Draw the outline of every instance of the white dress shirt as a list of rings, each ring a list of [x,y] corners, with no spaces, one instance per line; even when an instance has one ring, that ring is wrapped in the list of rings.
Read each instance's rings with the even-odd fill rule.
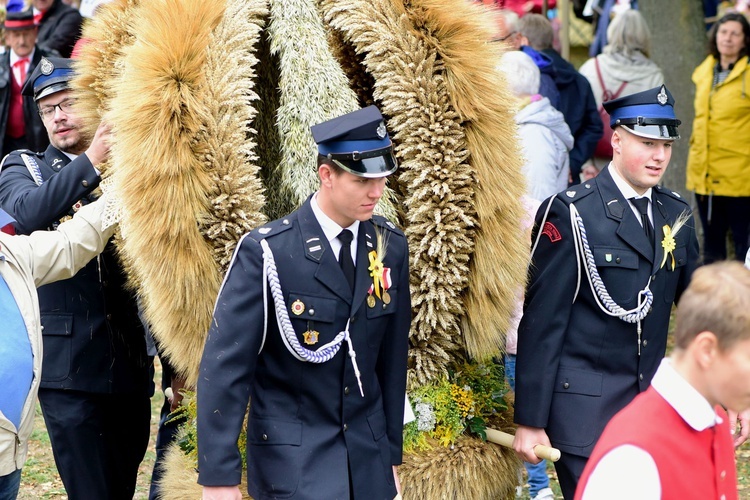
[[[636,206],[632,203],[631,198],[647,198],[650,202],[648,206],[648,215],[653,227],[652,189],[651,187],[642,195],[638,194],[619,174],[611,162],[609,166],[609,171],[616,185],[627,201],[628,199],[628,204],[636,217],[637,221],[642,224],[641,216]]]
[[[10,57],[9,61],[13,74],[14,78],[19,85],[23,86],[25,82],[21,80],[21,74],[20,67],[15,67],[14,64],[22,58],[17,55],[13,50],[10,50]],[[35,49],[32,49],[31,53],[27,56],[28,60],[25,70],[25,75],[28,76],[30,71],[34,68],[30,65],[34,55]]]
[[[345,229],[351,230],[353,237],[351,244],[352,259],[356,267],[357,245],[358,232],[360,221],[356,220],[353,224],[345,228],[339,225],[324,213],[317,203],[317,197],[318,193],[316,191],[311,200],[311,208],[329,243],[335,257],[338,260],[342,245],[341,241],[336,237]]]

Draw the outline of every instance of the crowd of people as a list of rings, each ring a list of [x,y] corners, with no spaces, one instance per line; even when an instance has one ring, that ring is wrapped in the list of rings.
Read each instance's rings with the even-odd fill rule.
[[[561,492],[566,499],[687,497],[699,490],[701,498],[737,498],[733,451],[750,432],[746,381],[750,372],[750,272],[736,261],[750,262],[750,146],[746,81],[750,26],[742,13],[727,13],[708,32],[709,55],[693,72],[695,118],[690,136],[687,189],[695,194],[703,244],[689,199],[660,185],[681,134],[676,104],[661,70],[650,58],[651,33],[639,11],[625,8],[607,23],[605,45],[578,70],[553,48],[554,29],[537,2],[509,2],[497,15],[497,41],[507,48],[497,65],[513,96],[527,192],[523,200],[531,257],[527,287],[518,291],[518,309],[506,342],[505,373],[515,393],[515,450],[525,463],[532,499],[554,499],[545,464],[533,452],[536,445],[555,446],[563,455],[555,465]],[[372,105],[311,127],[318,150],[319,189],[296,211],[250,232],[240,240],[221,289],[202,359],[198,387],[198,479],[206,499],[241,498],[242,460],[236,444],[242,425],[247,425],[248,492],[255,498],[292,497],[299,490],[314,498],[395,498],[402,492],[399,480],[410,317],[409,254],[405,236],[392,222],[373,214],[389,176],[399,168],[381,111]],[[60,0],[33,0],[32,5],[9,1],[4,27],[6,50],[0,57],[0,132],[3,159],[0,168],[0,230],[0,273],[0,500],[17,497],[37,394],[59,474],[70,499],[133,498],[138,468],[148,447],[154,359],[158,354],[164,368],[162,387],[181,388],[184,382],[151,339],[112,243],[113,228],[102,224],[104,201],[95,195],[113,138],[109,125],[102,121],[92,139],[84,138],[71,89],[72,62],[84,17],[93,15],[101,0],[74,7]],[[178,424],[168,418],[181,401],[178,391],[163,406],[151,498],[158,498],[159,464]],[[674,354],[665,359],[670,317],[677,302]],[[251,398],[250,422],[242,423]],[[731,438],[737,418],[742,432]],[[680,481],[688,469],[692,482]]]

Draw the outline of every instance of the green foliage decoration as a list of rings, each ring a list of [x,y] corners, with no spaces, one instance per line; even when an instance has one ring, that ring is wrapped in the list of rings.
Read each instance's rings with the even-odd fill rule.
[[[486,441],[485,429],[490,422],[508,408],[505,397],[508,390],[504,378],[503,366],[493,362],[480,363],[471,361],[449,370],[448,376],[416,388],[409,395],[416,419],[404,426],[404,453],[411,453],[428,450],[436,446],[451,447],[461,435],[469,434],[474,435]]]

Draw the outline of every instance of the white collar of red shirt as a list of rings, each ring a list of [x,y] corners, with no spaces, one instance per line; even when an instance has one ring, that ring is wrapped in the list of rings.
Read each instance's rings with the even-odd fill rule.
[[[689,425],[695,430],[699,432],[711,427],[721,422],[721,418],[717,415],[709,402],[673,368],[669,358],[664,358],[661,363],[652,381],[651,385],[683,419]]]

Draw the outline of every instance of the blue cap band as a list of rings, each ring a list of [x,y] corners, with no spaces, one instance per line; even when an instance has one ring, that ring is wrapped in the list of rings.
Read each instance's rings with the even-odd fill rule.
[[[391,144],[390,138],[386,136],[386,137],[380,140],[343,141],[330,141],[318,144],[318,150],[320,154],[324,156],[330,153],[335,154],[370,151],[389,147]]]
[[[642,105],[634,105],[621,107],[613,110],[610,116],[610,126],[615,126],[617,119],[624,120],[634,119],[640,116],[651,119],[655,119],[676,120],[673,107],[668,105],[650,104],[644,104]]]

